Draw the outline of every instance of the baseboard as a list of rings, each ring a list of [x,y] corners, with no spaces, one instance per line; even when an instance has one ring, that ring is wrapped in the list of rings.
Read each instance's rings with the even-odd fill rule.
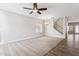
[[[9,44],[7,43],[17,42],[22,40],[31,39],[38,38],[44,36],[43,34],[39,34],[41,35],[36,35],[29,37],[31,36],[24,38],[22,38],[18,40],[17,39],[13,41],[1,42],[0,45]]]
[[[45,35],[45,36],[50,37],[54,37],[66,39],[65,38],[64,36],[56,36],[52,35],[54,36]]]

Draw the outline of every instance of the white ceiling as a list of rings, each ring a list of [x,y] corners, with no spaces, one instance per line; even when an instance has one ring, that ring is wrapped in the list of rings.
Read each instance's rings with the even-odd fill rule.
[[[55,16],[53,17],[66,16],[79,16],[79,3],[38,3],[38,8],[47,7],[47,11],[43,11],[41,12],[42,14],[41,15],[37,14],[32,13],[34,14],[29,14],[30,10],[26,10],[21,7],[27,7],[32,8],[32,3],[0,3],[0,9],[5,10],[12,12],[13,12],[24,15],[34,17],[45,19],[47,18],[47,19],[52,17]]]

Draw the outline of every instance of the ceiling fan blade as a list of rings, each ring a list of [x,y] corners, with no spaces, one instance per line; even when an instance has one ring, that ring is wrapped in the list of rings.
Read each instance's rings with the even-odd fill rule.
[[[38,11],[37,13],[40,14],[42,13]]]
[[[32,14],[34,12],[32,11],[28,14]]]
[[[41,9],[37,9],[40,11],[47,10],[47,8],[39,8]]]
[[[24,9],[33,10],[31,8],[23,7]]]

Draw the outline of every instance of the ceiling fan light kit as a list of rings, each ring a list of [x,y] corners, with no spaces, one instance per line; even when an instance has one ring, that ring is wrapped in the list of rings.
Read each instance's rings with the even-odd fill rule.
[[[35,13],[39,10],[33,10],[34,14]]]

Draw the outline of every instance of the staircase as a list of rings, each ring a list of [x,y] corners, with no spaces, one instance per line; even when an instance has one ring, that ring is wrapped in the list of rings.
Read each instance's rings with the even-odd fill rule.
[[[67,24],[66,19],[67,18],[63,17],[61,18],[57,18],[59,19],[54,18],[47,21],[46,20],[45,30],[46,28],[45,35],[55,37],[66,38],[67,34],[67,27],[66,22]]]
[[[55,30],[63,36],[64,36],[65,39],[67,36],[67,23],[68,17],[64,17],[62,18],[54,19],[53,23],[55,24],[53,26]]]
[[[54,29],[58,31],[59,33],[63,34],[63,19],[59,18],[55,20],[54,23]]]

